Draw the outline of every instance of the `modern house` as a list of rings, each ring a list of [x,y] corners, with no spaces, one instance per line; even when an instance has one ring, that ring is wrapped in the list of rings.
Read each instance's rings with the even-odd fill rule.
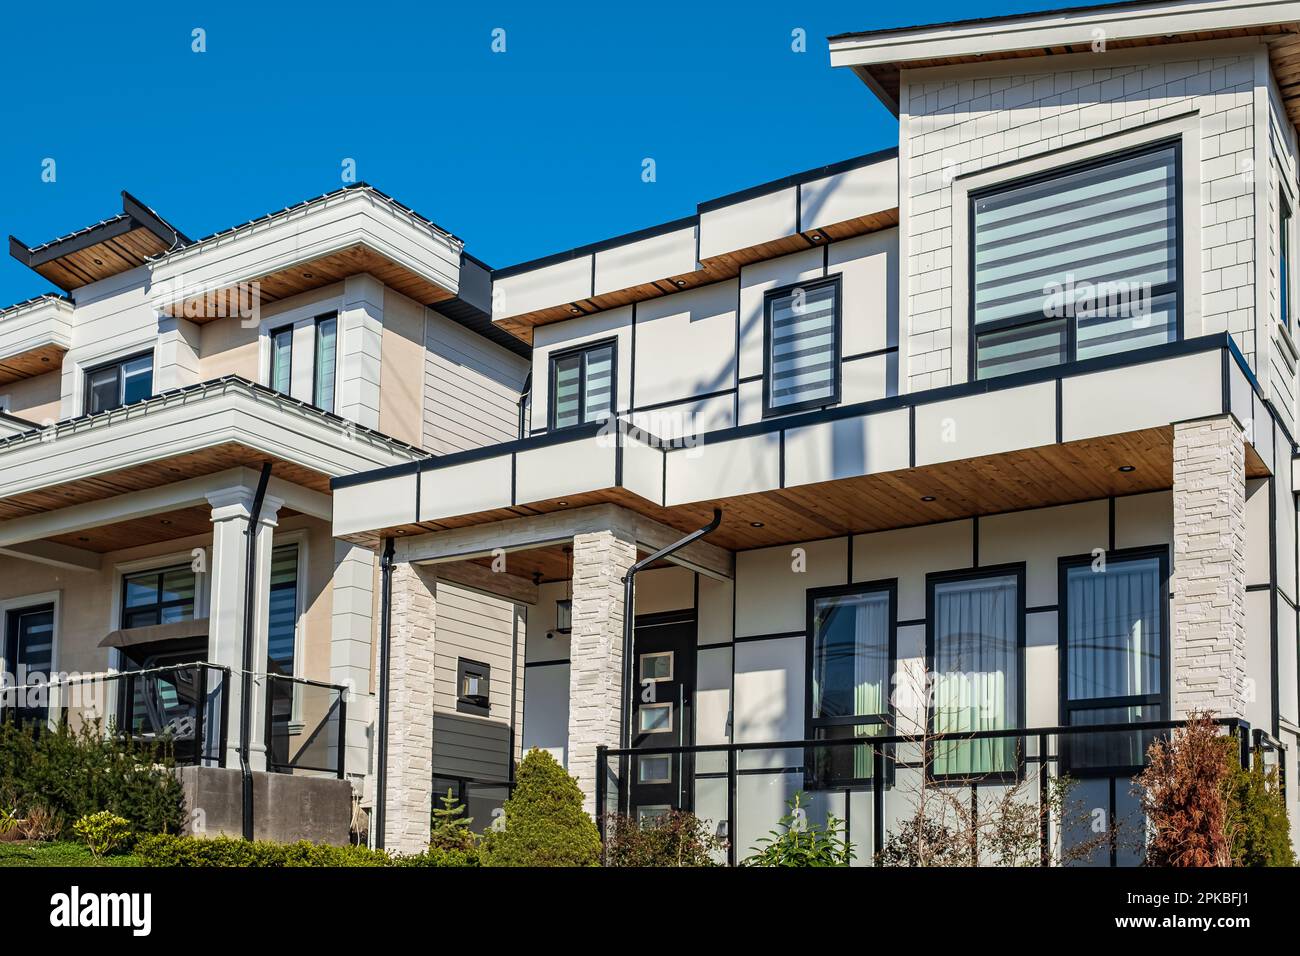
[[[809,820],[842,819],[863,864],[904,826],[928,789],[976,810],[1002,797],[1045,806],[1055,781],[1069,776],[1081,818],[1108,834],[1087,862],[1120,865],[1138,860],[1143,829],[1130,785],[1150,741],[1195,711],[1207,711],[1283,771],[1294,826],[1300,734],[1296,311],[1292,298],[1300,86],[1300,0],[1162,0],[837,36],[829,55],[898,118],[898,146],[702,203],[692,216],[508,268],[488,269],[448,233],[368,186],[351,187],[195,242],[125,193],[120,217],[15,255],[64,290],[0,312],[0,590],[6,671],[125,671],[99,709],[138,737],[169,733],[195,764],[192,787],[232,786],[247,759],[265,822],[311,787],[342,796],[349,777],[373,841],[406,852],[425,845],[434,794],[457,787],[481,825],[491,820],[524,748],[549,749],[578,780],[589,808],[648,818],[682,807],[711,822],[742,858],[803,790]],[[1087,828],[1063,813],[1043,815],[1044,858],[1088,842]],[[65,682],[41,700],[9,703],[37,720],[86,710]]]

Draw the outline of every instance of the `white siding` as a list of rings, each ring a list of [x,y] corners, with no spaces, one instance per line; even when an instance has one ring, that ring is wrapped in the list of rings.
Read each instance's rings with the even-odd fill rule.
[[[426,351],[424,417],[424,446],[433,453],[446,454],[511,440],[518,438],[519,424],[518,401],[528,369],[527,361],[474,334],[432,310],[427,310],[425,326]]]

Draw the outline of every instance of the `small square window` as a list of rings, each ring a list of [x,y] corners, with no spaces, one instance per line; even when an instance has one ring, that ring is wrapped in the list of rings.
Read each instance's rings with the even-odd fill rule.
[[[671,755],[655,755],[638,757],[638,784],[666,784],[672,782]]]
[[[641,683],[671,681],[673,677],[673,651],[656,653],[642,654],[639,659],[640,672],[639,677]]]
[[[637,807],[637,821],[640,826],[655,825],[672,812],[672,807],[668,805],[650,805]]]
[[[672,703],[642,704],[638,711],[638,720],[639,732],[643,734],[662,733],[669,733],[673,731]]]
[[[489,696],[490,682],[490,667],[482,663],[463,659],[458,659],[457,678],[457,712],[487,716],[490,710]]]

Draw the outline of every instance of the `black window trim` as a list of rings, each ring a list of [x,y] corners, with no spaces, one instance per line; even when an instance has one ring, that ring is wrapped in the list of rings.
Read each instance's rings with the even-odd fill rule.
[[[1161,692],[1157,694],[1133,695],[1108,698],[1094,698],[1072,703],[1068,695],[1068,628],[1069,616],[1068,573],[1070,569],[1091,564],[1096,559],[1093,553],[1066,556],[1058,559],[1058,662],[1058,713],[1060,726],[1071,726],[1070,716],[1073,711],[1105,708],[1160,704],[1164,720],[1172,719],[1171,609],[1169,605],[1171,563],[1168,545],[1156,545],[1107,550],[1103,555],[1106,563],[1155,558],[1159,560],[1161,628]],[[1067,767],[1064,747],[1060,747],[1062,772],[1068,770],[1073,777],[1107,777],[1138,773],[1144,766],[1106,767]]]
[[[491,667],[486,663],[458,656],[457,661],[456,694],[456,708],[457,712],[480,716],[490,716]],[[486,705],[480,705],[464,698],[461,691],[465,675],[468,670],[480,670],[488,692],[484,695],[488,702]]]
[[[313,407],[325,409],[316,402],[319,397],[321,372],[319,359],[320,341],[320,327],[323,322],[331,320],[335,321],[335,344],[333,393],[330,412],[334,414],[334,409],[337,404],[339,359],[339,319],[338,310],[320,314],[315,317],[313,329],[312,402]],[[292,347],[291,349],[291,368],[292,366]]]
[[[975,305],[975,262],[976,236],[975,207],[977,200],[1107,165],[1127,159],[1172,148],[1175,182],[1176,282],[1152,287],[1152,298],[1171,293],[1175,295],[1175,341],[1184,340],[1185,272],[1184,190],[1181,135],[1150,143],[1055,167],[1051,169],[971,191],[967,197],[967,373],[969,382],[994,380],[1006,376],[993,376],[983,379],[977,378],[978,334],[1053,322],[1062,320],[1035,313],[1008,317],[984,324],[977,332]],[[1065,320],[1066,338],[1064,359],[1047,367],[1061,367],[1077,361],[1077,327],[1067,316]]]
[[[840,404],[842,397],[843,361],[842,354],[842,272],[826,276],[792,283],[765,292],[763,303],[763,419],[774,418],[812,409],[820,409]],[[777,408],[771,407],[771,382],[772,302],[776,299],[788,296],[795,290],[813,291],[825,286],[833,287],[834,293],[832,316],[834,370],[832,395],[825,398],[810,399]]]
[[[187,602],[183,600],[159,601],[149,605],[143,605],[132,608],[127,603],[128,581],[151,575],[156,576],[158,593],[162,594],[162,579],[168,572],[188,570],[194,575],[194,594],[188,603],[192,604],[191,613],[191,620],[199,614],[200,577],[190,564],[178,563],[155,568],[145,568],[122,572],[120,588],[121,599],[118,626],[124,629],[128,628],[127,620],[128,614],[136,613],[149,608],[157,609],[160,624],[162,619],[162,612],[165,608],[182,606]],[[134,625],[140,627],[150,625]]]
[[[579,385],[578,392],[579,408],[578,421],[572,425],[560,426],[556,424],[557,408],[556,395],[557,361],[604,347],[611,347],[611,381],[610,418],[618,415],[618,340],[616,335],[549,352],[547,356],[548,366],[548,432],[565,431],[592,423],[585,422],[586,408],[586,361],[579,362]]]
[[[291,397],[293,377],[294,355],[294,336],[295,326],[293,322],[288,324],[277,326],[268,330],[269,349],[269,356],[267,384],[273,391]],[[290,337],[289,360],[289,367],[287,373],[287,388],[282,391],[275,387],[275,373],[276,363],[275,342],[278,335],[287,331]]]
[[[85,414],[98,414],[124,407],[128,404],[124,400],[111,408],[104,409],[97,413],[92,413],[90,409],[92,394],[90,379],[95,374],[110,368],[117,368],[118,396],[123,396],[124,382],[121,369],[124,365],[142,358],[149,357],[152,361],[155,351],[151,348],[86,367],[83,372],[84,394],[83,406]],[[150,368],[150,393],[146,399],[156,394],[153,381],[154,369]]]
[[[936,585],[1014,575],[1017,583],[1017,674],[1015,693],[1016,714],[1010,728],[1025,730],[1027,709],[1026,676],[1026,562],[1011,563],[930,573],[926,575],[925,659],[927,682],[935,675],[935,615],[934,606]],[[974,780],[980,783],[995,782],[1017,782],[1023,780],[1026,766],[1024,736],[1018,739],[1016,749],[1016,766],[1010,773],[992,772],[976,776],[968,775],[936,774],[932,772],[932,754],[926,753],[923,763],[928,781],[939,784],[950,783],[965,785]],[[935,733],[933,698],[931,688],[926,687],[926,725],[928,733]]]
[[[885,736],[893,735],[896,727],[895,682],[897,672],[898,578],[891,578],[807,589],[805,599],[804,711],[806,740],[817,739],[818,729],[837,726],[882,725]],[[884,592],[888,599],[888,618],[887,711],[883,714],[825,718],[814,718],[812,714],[814,658],[814,607],[818,599]],[[848,786],[861,789],[872,789],[876,785],[873,778],[834,779],[825,783],[816,779],[814,755],[811,749],[805,756],[805,790],[839,789]],[[886,752],[884,785],[887,789],[895,778],[891,746]]]

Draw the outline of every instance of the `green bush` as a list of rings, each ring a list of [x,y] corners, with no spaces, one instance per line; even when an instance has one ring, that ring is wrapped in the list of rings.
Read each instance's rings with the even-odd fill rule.
[[[717,858],[727,852],[727,841],[711,832],[706,822],[687,811],[672,811],[651,821],[641,822],[629,816],[611,814],[607,819],[605,865],[612,867],[709,867],[721,865]]]
[[[158,867],[247,867],[270,868],[306,867],[470,867],[479,865],[474,851],[451,851],[431,850],[427,853],[403,856],[363,847],[314,844],[304,841],[288,844],[265,841],[247,841],[223,836],[211,838],[181,837],[170,835],[156,835],[142,838],[136,843],[135,852],[145,866]]]
[[[462,852],[472,851],[476,847],[478,838],[471,828],[473,818],[465,816],[465,808],[453,797],[452,790],[448,789],[446,795],[438,799],[441,806],[433,808],[429,846],[434,849]]]
[[[537,867],[598,865],[601,851],[599,832],[593,820],[582,809],[582,794],[573,778],[546,752],[533,748],[519,764],[514,791],[504,805],[504,825],[485,834],[481,844],[483,866],[514,866]]]
[[[133,835],[179,832],[184,822],[183,788],[173,772],[173,762],[166,746],[161,753],[104,734],[97,723],[89,723],[76,732],[63,723],[55,731],[0,720],[0,793],[11,795],[16,811],[25,817],[36,810],[57,822],[58,834],[67,835],[72,824],[83,817],[106,810],[126,819]]]
[[[130,824],[128,820],[109,811],[102,811],[81,817],[73,826],[73,830],[85,843],[87,847],[95,857],[101,857],[126,844],[130,836]]]
[[[779,828],[759,840],[759,847],[754,847],[754,854],[743,861],[742,865],[750,867],[848,867],[855,856],[854,846],[841,836],[841,821],[829,813],[824,827],[808,823],[800,791],[789,801],[790,813],[781,818]]]
[[[1295,856],[1291,846],[1290,829],[1285,799],[1279,785],[1277,767],[1265,769],[1261,754],[1256,750],[1251,770],[1236,767],[1227,784],[1227,826],[1234,866],[1290,867],[1295,865]]]

